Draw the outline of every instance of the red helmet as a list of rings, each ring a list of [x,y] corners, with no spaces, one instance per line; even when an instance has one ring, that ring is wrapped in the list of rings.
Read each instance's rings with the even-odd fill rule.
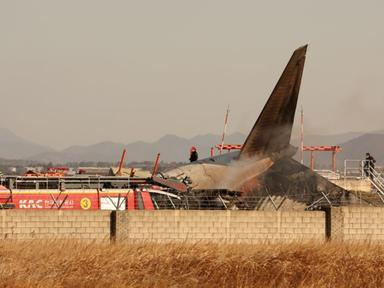
[[[191,153],[194,152],[198,151],[197,150],[195,146],[192,146],[190,150]]]

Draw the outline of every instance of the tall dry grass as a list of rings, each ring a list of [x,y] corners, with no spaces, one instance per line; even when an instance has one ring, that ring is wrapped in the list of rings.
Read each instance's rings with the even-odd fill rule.
[[[384,246],[357,246],[337,244],[249,245],[175,244],[171,245],[149,244],[126,245],[84,244],[72,242],[0,242],[0,287],[384,287]]]

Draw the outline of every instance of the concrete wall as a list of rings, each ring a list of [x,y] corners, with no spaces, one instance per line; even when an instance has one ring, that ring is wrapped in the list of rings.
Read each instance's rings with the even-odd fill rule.
[[[7,239],[78,239],[108,241],[111,237],[117,241],[131,242],[146,241],[164,242],[175,241],[195,242],[200,241],[238,243],[279,243],[297,241],[322,241],[326,239],[326,233],[332,241],[359,242],[378,242],[384,240],[384,208],[366,207],[336,207],[327,212],[315,211],[203,211],[170,210],[156,211],[123,211],[111,212],[107,211],[21,210],[0,210],[0,240]]]
[[[116,240],[129,242],[142,241],[154,241],[158,242],[179,241],[198,242],[196,241],[246,243],[308,241],[313,240],[325,240],[325,212],[307,212],[303,211],[299,212],[291,211],[274,212],[258,211],[188,211],[184,210],[168,211],[121,211],[116,212]]]
[[[110,212],[106,211],[86,211],[74,210],[70,211],[58,210],[0,210],[0,239],[76,239],[99,240],[109,240],[110,236]]]
[[[370,207],[341,207],[339,208],[333,208],[331,212],[331,240],[350,242],[376,242],[384,240],[384,208]]]

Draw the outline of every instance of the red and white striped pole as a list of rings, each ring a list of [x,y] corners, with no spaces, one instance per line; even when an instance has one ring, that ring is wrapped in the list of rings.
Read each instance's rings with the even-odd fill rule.
[[[223,148],[224,144],[224,142],[227,126],[229,111],[229,105],[228,105],[226,113],[224,127],[221,141],[220,154],[221,156]]]

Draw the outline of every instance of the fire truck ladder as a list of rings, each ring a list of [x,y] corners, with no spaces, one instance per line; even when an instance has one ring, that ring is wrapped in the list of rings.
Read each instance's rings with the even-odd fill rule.
[[[368,171],[368,179],[376,189],[378,195],[384,204],[384,179],[382,175],[375,169],[371,167],[372,168],[366,168],[366,171]]]

